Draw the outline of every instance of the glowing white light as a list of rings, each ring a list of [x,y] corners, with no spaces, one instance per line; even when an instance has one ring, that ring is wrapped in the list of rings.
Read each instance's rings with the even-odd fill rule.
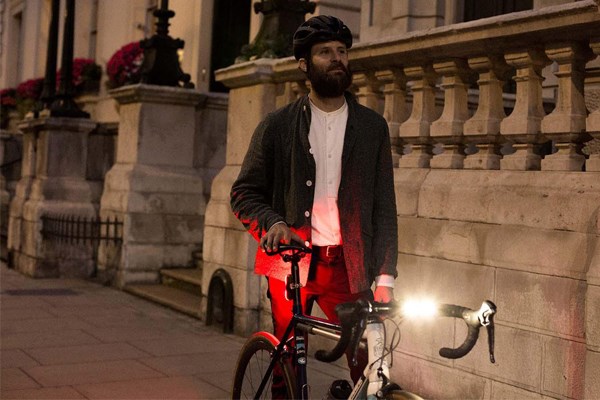
[[[435,316],[437,313],[438,308],[436,303],[429,299],[411,299],[404,302],[402,306],[402,312],[405,317],[410,318],[429,318]]]

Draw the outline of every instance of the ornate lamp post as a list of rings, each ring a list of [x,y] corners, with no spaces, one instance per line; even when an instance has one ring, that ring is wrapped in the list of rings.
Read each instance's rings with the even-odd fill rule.
[[[73,99],[74,90],[73,89],[72,76],[74,36],[75,0],[66,0],[66,13],[64,27],[64,35],[61,68],[60,85],[55,98],[50,107],[50,115],[56,117],[83,118],[89,118],[89,114],[80,109]],[[49,69],[53,66],[47,66],[46,76],[45,80],[48,79]]]
[[[57,60],[58,31],[60,0],[52,0],[51,7],[51,17],[49,29],[47,54],[46,61],[46,66],[43,89],[41,96],[41,104],[38,109],[48,108],[54,100],[55,95]]]
[[[275,58],[288,56],[292,54],[292,38],[295,31],[304,20],[307,13],[312,13],[315,11],[316,3],[308,0],[262,0],[254,4],[254,12],[264,14],[264,19],[259,31],[254,41],[250,44],[242,49],[242,53],[235,62],[241,62],[246,61],[253,57],[262,58]]]
[[[169,21],[175,14],[173,11],[168,9],[168,0],[161,0],[161,5],[159,9],[155,10],[153,14],[157,19],[156,25],[157,33],[149,39],[142,40],[140,44],[144,51],[144,60],[141,69],[141,82],[149,84],[169,86],[179,86],[182,81],[182,86],[188,88],[193,88],[194,84],[190,80],[190,75],[183,72],[180,66],[177,50],[184,48],[184,41],[180,39],[174,39],[170,37],[168,33]]]

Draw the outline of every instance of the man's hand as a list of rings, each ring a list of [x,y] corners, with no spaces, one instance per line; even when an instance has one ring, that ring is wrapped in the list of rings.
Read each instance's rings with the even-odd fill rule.
[[[394,298],[394,295],[393,288],[388,286],[376,286],[374,293],[374,301],[376,302],[387,303],[391,302]]]
[[[303,239],[294,232],[284,223],[277,223],[272,226],[269,230],[260,240],[259,244],[263,251],[277,251],[279,243],[288,244],[292,241],[296,241],[300,244],[303,244]]]

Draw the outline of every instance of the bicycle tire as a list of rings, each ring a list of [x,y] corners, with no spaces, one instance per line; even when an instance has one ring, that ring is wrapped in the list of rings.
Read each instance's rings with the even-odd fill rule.
[[[232,395],[232,399],[254,399],[263,377],[271,361],[271,356],[279,342],[277,338],[271,334],[266,332],[257,332],[246,342],[241,351],[236,366],[233,385]],[[295,399],[296,381],[292,364],[290,360],[279,359],[279,364],[282,374],[283,381],[281,387],[286,393],[281,393],[282,398],[291,399]],[[280,396],[273,396],[272,390],[273,382],[273,373],[270,374],[269,381],[262,392],[260,399],[267,399],[276,398]]]
[[[391,390],[384,398],[387,400],[423,400],[423,398],[417,395],[407,391],[401,390]]]

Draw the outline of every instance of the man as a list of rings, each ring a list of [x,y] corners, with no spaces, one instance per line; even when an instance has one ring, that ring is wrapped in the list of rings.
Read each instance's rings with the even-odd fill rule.
[[[231,203],[233,211],[259,243],[254,272],[267,276],[271,302],[275,335],[281,339],[292,315],[291,303],[285,299],[285,278],[290,272],[290,266],[277,257],[266,257],[264,250],[276,250],[279,244],[295,241],[312,247],[312,255],[301,262],[302,297],[304,302],[314,299],[329,319],[336,321],[335,305],[365,297],[386,303],[393,299],[393,281],[396,276],[397,246],[397,223],[390,141],[386,121],[377,113],[358,104],[348,90],[353,77],[348,68],[348,50],[352,45],[352,33],[340,19],[328,16],[318,16],[309,19],[298,28],[293,38],[294,54],[300,70],[306,73],[312,89],[308,95],[268,115],[259,125],[255,131],[239,175],[232,188]],[[352,380],[356,383],[365,364],[351,369]],[[370,289],[374,279],[376,284],[374,294]]]

